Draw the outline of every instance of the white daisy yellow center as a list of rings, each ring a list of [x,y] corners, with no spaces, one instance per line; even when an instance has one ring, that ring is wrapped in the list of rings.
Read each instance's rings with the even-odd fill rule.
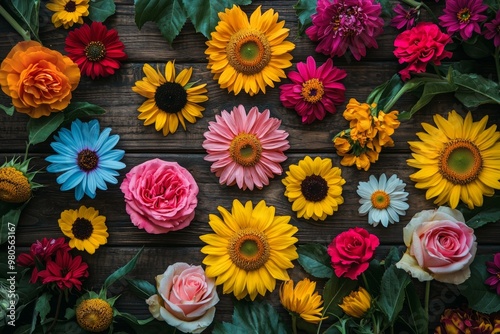
[[[240,231],[231,238],[228,248],[230,258],[233,263],[240,268],[246,271],[256,270],[262,267],[267,261],[270,255],[270,248],[265,234],[254,229],[247,228]]]
[[[237,163],[241,165],[246,167],[250,167],[256,165],[259,161],[261,157],[262,151],[262,146],[260,140],[253,134],[241,133],[232,139],[229,149],[229,153],[232,159]]]
[[[386,209],[390,204],[390,196],[385,191],[381,190],[377,190],[372,193],[371,198],[371,202],[373,207],[380,210]]]
[[[456,139],[447,143],[440,153],[439,162],[439,171],[443,177],[454,184],[465,185],[475,180],[479,175],[482,169],[483,161],[480,150],[472,141],[463,139]]]
[[[237,71],[244,74],[249,75],[255,74],[261,72],[271,60],[271,46],[265,35],[260,31],[252,29],[242,29],[231,36],[226,48],[227,55],[229,64]]]
[[[314,78],[304,82],[302,85],[302,89],[301,94],[305,101],[313,104],[319,102],[324,94],[324,90],[322,82],[316,78]]]

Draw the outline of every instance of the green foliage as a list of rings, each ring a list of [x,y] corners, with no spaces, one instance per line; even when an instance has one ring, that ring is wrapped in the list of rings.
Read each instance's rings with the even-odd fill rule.
[[[302,35],[309,26],[312,25],[312,21],[311,16],[316,13],[317,0],[298,0],[296,4],[293,7],[295,10],[299,22],[298,29],[299,35]]]
[[[488,314],[495,312],[500,311],[500,297],[495,290],[489,288],[484,282],[489,276],[489,275],[486,269],[486,261],[492,261],[493,259],[492,255],[477,255],[470,267],[471,275],[466,281],[458,286],[462,294],[467,298],[469,307],[476,311]]]
[[[499,84],[474,73],[463,74],[455,70],[454,69],[452,77],[453,83],[460,87],[455,94],[455,97],[468,108],[476,107],[483,104],[487,104],[491,103],[496,104],[500,104],[500,88]]]
[[[5,106],[0,104],[0,109],[4,111],[7,115],[12,116],[15,110],[14,106],[8,107]]]
[[[241,300],[234,303],[234,312],[232,316],[232,323],[223,322],[216,324],[212,333],[215,334],[236,334],[259,333],[263,333],[284,334],[288,333],[276,310],[268,303],[255,301],[251,302]]]
[[[410,315],[400,315],[399,320],[411,329],[414,334],[428,334],[428,315],[425,311],[420,302],[420,299],[418,295],[412,282],[411,282],[405,287],[405,292],[409,314]]]
[[[402,309],[405,298],[405,289],[411,280],[408,274],[404,271],[395,267],[395,265],[391,265],[384,273],[382,278],[380,296],[377,303],[380,309],[386,316],[391,326],[394,325],[398,315]]]
[[[330,258],[327,252],[327,248],[323,245],[315,243],[311,244],[300,245],[297,250],[299,256],[298,261],[300,265],[304,268],[304,270],[313,276],[319,278],[329,278],[333,275],[333,271]]]
[[[35,314],[38,313],[40,317],[41,321],[40,321],[43,325],[46,321],[46,318],[49,313],[51,309],[50,304],[50,300],[53,296],[49,293],[46,292],[37,298],[35,306]]]
[[[91,0],[89,3],[89,19],[93,21],[99,22],[103,22],[109,17],[115,13],[116,9],[115,4],[113,0]]]
[[[132,279],[125,277],[125,279],[128,284],[128,286],[133,293],[138,297],[144,299],[146,299],[153,295],[157,293],[157,290],[155,286],[149,282],[145,280],[137,279]]]
[[[14,204],[6,203],[0,201],[0,218],[1,216],[0,225],[0,244],[4,243],[8,240],[9,236],[9,231],[16,231],[17,227],[21,213],[24,207],[24,205],[19,206]]]
[[[475,229],[484,225],[488,223],[496,222],[500,221],[500,208],[496,207],[497,208],[491,208],[480,212],[466,222],[467,225],[472,228]]]
[[[345,278],[340,278],[333,274],[332,276],[325,285],[323,293],[324,307],[324,314],[328,315],[332,314],[333,315],[340,316],[343,312],[338,305],[342,303],[342,299],[352,291],[358,286],[358,281]]]
[[[492,46],[484,37],[480,35],[474,34],[473,37],[467,40],[463,41],[462,47],[465,53],[470,57],[474,59],[480,59],[488,57],[492,55],[494,51]]]
[[[132,259],[126,264],[118,269],[113,273],[109,276],[108,276],[103,285],[102,289],[105,290],[110,287],[113,283],[122,278],[135,268],[136,263],[138,259],[144,248],[142,247]]]
[[[32,38],[40,42],[39,33],[39,11],[41,0],[35,0],[27,1],[25,0],[0,0],[0,5],[16,22],[9,22],[22,36],[24,40],[29,40]],[[0,14],[5,15],[1,11]]]

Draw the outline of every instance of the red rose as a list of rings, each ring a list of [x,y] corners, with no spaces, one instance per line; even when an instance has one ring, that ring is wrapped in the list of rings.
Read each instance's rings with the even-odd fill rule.
[[[336,236],[329,245],[327,251],[331,258],[332,266],[334,268],[335,274],[339,277],[346,277],[354,280],[369,267],[369,262],[372,258],[375,250],[380,244],[378,237],[370,233],[363,228],[355,227]]]

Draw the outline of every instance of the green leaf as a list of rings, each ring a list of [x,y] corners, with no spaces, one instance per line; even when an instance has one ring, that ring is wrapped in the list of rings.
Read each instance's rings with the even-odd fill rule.
[[[422,94],[417,102],[413,106],[410,111],[410,117],[419,110],[429,103],[436,95],[454,92],[459,88],[455,85],[446,81],[438,82],[434,82],[430,81],[424,83],[424,88]]]
[[[1,216],[0,229],[0,244],[4,243],[9,239],[9,235],[14,235],[12,234],[17,228],[18,222],[23,209],[25,207],[24,205],[20,206],[16,206],[6,203],[0,202],[0,212]]]
[[[64,120],[63,124],[69,123],[73,121],[78,118],[90,116],[100,115],[105,113],[105,110],[101,107],[97,105],[86,102],[74,102],[69,104],[67,108],[63,111],[64,116]]]
[[[47,293],[44,293],[39,297],[38,298],[35,305],[35,312],[36,312],[40,315],[40,319],[41,319],[40,323],[45,323],[47,314],[49,313],[51,309],[50,304],[50,300],[52,297],[52,295],[46,292]]]
[[[141,298],[146,299],[153,295],[157,294],[157,289],[154,285],[149,282],[145,280],[137,279],[132,279],[125,277],[126,282],[127,280],[128,286],[137,297]]]
[[[466,281],[458,286],[462,294],[467,298],[469,307],[479,312],[489,314],[495,312],[500,311],[500,295],[498,295],[494,289],[490,289],[488,285],[484,284],[484,281],[490,276],[486,268],[486,261],[493,261],[493,255],[477,255],[470,267],[471,275]]]
[[[398,269],[392,264],[385,272],[382,278],[380,296],[377,303],[380,309],[387,317],[391,326],[394,324],[400,311],[402,310],[405,297],[405,288],[411,281],[410,277],[404,270]]]
[[[31,39],[31,37],[40,42],[41,41],[38,35],[39,31],[39,16],[40,0],[33,0],[29,1],[23,0],[1,0],[0,3],[13,17],[16,21],[26,32],[23,38],[26,39]]]
[[[342,299],[357,287],[358,281],[345,278],[340,278],[333,274],[332,276],[325,285],[323,293],[324,307],[324,314],[333,314],[339,316],[344,312],[341,309],[338,305],[342,303]]]
[[[235,5],[246,5],[251,3],[251,0],[182,0],[188,17],[193,24],[197,32],[201,32],[206,38],[210,38],[211,31],[215,31],[215,28],[219,21],[218,12],[224,12],[226,8],[231,8]]]
[[[499,84],[474,73],[463,74],[453,69],[452,76],[453,83],[459,86],[459,87],[454,96],[467,107],[470,108],[476,107],[483,104],[500,104],[500,89]]]
[[[104,22],[107,18],[115,13],[116,9],[115,4],[113,0],[91,0],[89,3],[89,20],[99,22]]]
[[[479,35],[474,35],[474,37],[470,39],[464,41],[462,45],[464,52],[470,57],[476,59],[480,59],[488,57],[494,53],[493,47],[488,42],[485,38]]]
[[[38,118],[30,118],[27,125],[29,140],[28,145],[34,145],[45,141],[53,132],[57,130],[59,126],[63,123],[64,119],[64,115],[61,111],[57,113],[52,113],[51,115]]]
[[[312,25],[312,20],[311,16],[316,13],[317,0],[300,0],[292,7],[294,8],[299,21],[298,26],[298,32],[301,36],[309,26]]]
[[[297,251],[299,255],[298,261],[300,265],[304,268],[304,270],[313,276],[319,278],[330,278],[333,274],[333,270],[331,264],[331,260],[327,252],[327,248],[323,245],[319,244],[305,244],[298,247]]]
[[[263,333],[284,334],[288,333],[276,310],[267,302],[249,301],[242,300],[235,302],[232,318],[232,323],[225,322],[216,324],[212,334],[235,334],[258,333]]]
[[[374,260],[370,261],[369,267],[364,273],[365,278],[366,278],[368,287],[364,286],[368,290],[372,297],[378,296],[380,293],[380,283],[385,270],[384,266],[376,259],[372,259]]]
[[[0,109],[4,111],[7,115],[12,116],[15,110],[14,106],[8,107],[5,106],[0,104]]]
[[[405,294],[407,302],[409,314],[399,315],[399,320],[406,324],[412,330],[414,334],[428,334],[428,315],[425,311],[421,304],[420,299],[418,295],[412,282],[410,282],[405,289]]]
[[[123,266],[118,269],[107,278],[104,283],[102,289],[106,289],[113,284],[113,283],[122,278],[135,268],[136,263],[139,256],[142,252],[144,248],[143,246],[137,253],[127,264]]]
[[[385,269],[387,269],[392,265],[398,262],[401,258],[400,252],[399,252],[398,248],[393,246],[389,251],[389,252],[384,261],[384,265]]]
[[[466,224],[470,227],[474,229],[475,229],[484,225],[488,223],[497,222],[500,220],[500,208],[496,207],[498,208],[493,208],[485,210],[479,213],[467,221]]]
[[[119,317],[124,319],[136,325],[144,325],[154,320],[156,320],[152,317],[145,319],[137,319],[134,315],[127,313],[116,311],[115,312],[115,317]]]

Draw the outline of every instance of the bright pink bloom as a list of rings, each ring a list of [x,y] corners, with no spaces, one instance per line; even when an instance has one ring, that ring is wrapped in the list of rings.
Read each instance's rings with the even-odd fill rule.
[[[481,14],[488,9],[488,6],[484,4],[482,0],[448,0],[443,11],[444,14],[439,17],[440,25],[445,28],[446,28],[449,35],[453,35],[454,33],[459,32],[462,40],[466,40],[472,37],[473,32],[480,34],[481,32],[480,23],[486,20],[488,16]]]
[[[439,28],[436,24],[425,22],[421,22],[415,27],[409,30],[404,31],[397,36],[394,42],[395,49],[393,53],[398,59],[400,64],[404,63],[408,63],[407,67],[399,72],[403,80],[409,79],[411,73],[418,73],[425,72],[427,64],[430,63],[437,65],[441,65],[441,60],[445,58],[451,58],[452,53],[445,50],[445,46],[452,41],[451,37],[441,32]]]
[[[179,230],[188,226],[195,216],[195,209],[198,203],[197,196],[199,192],[199,188],[191,173],[176,162],[165,161],[158,159],[153,159],[133,167],[127,174],[120,187],[126,201],[126,210],[130,217],[133,224],[149,233],[158,234]]]
[[[279,119],[270,117],[270,111],[267,109],[260,113],[257,107],[251,108],[247,115],[244,106],[240,105],[230,112],[223,110],[220,115],[216,115],[216,121],[209,122],[209,131],[204,133],[205,139],[202,145],[208,154],[204,160],[212,162],[211,169],[219,179],[220,184],[232,185],[237,184],[240,189],[253,189],[255,185],[259,189],[269,184],[269,179],[281,174],[283,170],[280,164],[287,158],[283,152],[289,148],[288,135],[286,131],[278,129],[281,124]]]
[[[493,261],[487,261],[486,264],[487,270],[490,275],[485,281],[485,284],[489,285],[491,288],[495,289],[497,294],[500,295],[500,253],[495,253],[494,256]]]
[[[48,284],[54,282],[60,290],[71,289],[74,287],[78,290],[81,290],[82,283],[81,279],[89,276],[87,263],[83,262],[81,256],[72,257],[69,253],[70,252],[60,249],[56,253],[55,260],[49,260],[46,265],[46,269],[39,272],[39,275],[42,279],[42,284]]]
[[[497,10],[495,19],[494,19],[490,22],[484,24],[484,28],[485,28],[484,34],[485,38],[489,39],[489,40],[493,39],[495,48],[500,46],[500,11],[498,11]]]
[[[302,117],[302,122],[308,124],[317,119],[322,120],[325,116],[327,112],[331,113],[335,113],[336,109],[335,105],[343,103],[345,99],[345,86],[339,81],[347,76],[346,72],[334,66],[331,57],[322,65],[316,68],[316,63],[313,57],[309,56],[306,63],[301,62],[297,64],[297,68],[298,72],[293,71],[288,74],[288,78],[293,82],[289,84],[282,84],[280,87],[281,92],[280,99],[283,105],[288,108],[293,108]]]
[[[337,235],[328,246],[327,251],[331,258],[331,263],[337,277],[346,277],[356,281],[357,277],[369,268],[369,263],[373,257],[376,249],[379,246],[380,242],[377,236],[369,233],[368,231],[362,228],[356,227]]]
[[[316,47],[316,51],[331,56],[342,56],[349,49],[356,60],[359,60],[366,55],[366,48],[379,48],[375,38],[382,33],[384,22],[381,16],[382,8],[380,4],[370,0],[325,0],[317,0],[316,13],[312,15],[312,26],[306,29],[306,33],[311,40],[320,42]]]
[[[414,8],[406,8],[402,6],[399,2],[393,9],[396,14],[391,20],[390,25],[397,28],[397,29],[401,29],[405,28],[407,30],[412,28],[415,24],[416,18],[418,17],[419,11]]]

